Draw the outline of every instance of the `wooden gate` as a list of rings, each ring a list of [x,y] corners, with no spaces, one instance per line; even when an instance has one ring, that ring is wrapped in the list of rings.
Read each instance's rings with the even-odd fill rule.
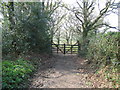
[[[72,45],[68,44],[70,45],[66,44],[55,44],[53,41],[52,46],[52,51],[53,53],[57,53],[70,54],[77,54],[80,49],[80,45],[79,42],[76,42],[76,43]]]

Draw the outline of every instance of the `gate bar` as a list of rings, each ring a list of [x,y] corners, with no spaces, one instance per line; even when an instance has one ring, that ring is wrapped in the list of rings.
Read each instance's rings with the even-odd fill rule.
[[[65,42],[64,44],[64,55],[65,53]]]

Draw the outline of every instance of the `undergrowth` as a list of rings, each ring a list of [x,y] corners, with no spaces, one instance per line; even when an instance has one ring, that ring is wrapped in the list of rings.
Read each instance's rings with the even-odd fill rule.
[[[115,88],[120,88],[120,70],[119,72],[120,68],[120,65],[115,66],[111,65],[110,65],[103,67],[99,69],[96,73],[101,75],[104,76],[104,77],[107,81],[112,82],[112,87]]]
[[[2,87],[3,89],[8,88],[12,89],[13,88],[24,88],[25,86],[25,81],[27,81],[27,80],[34,70],[35,69],[33,65],[32,65],[30,61],[21,59],[19,59],[15,61],[6,60],[2,62]]]

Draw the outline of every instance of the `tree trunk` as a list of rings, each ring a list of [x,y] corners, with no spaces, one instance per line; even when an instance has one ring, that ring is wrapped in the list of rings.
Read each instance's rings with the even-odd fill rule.
[[[82,35],[83,41],[83,43],[86,43],[88,32],[84,30],[83,33],[83,37]]]
[[[79,53],[83,56],[86,56],[87,52],[88,41],[87,38],[88,32],[87,31],[83,31],[82,36],[83,41],[81,45],[81,53]]]
[[[52,50],[53,38],[53,32],[51,32],[51,36],[50,40],[51,38],[50,42],[51,40],[50,45],[50,52],[52,55]]]
[[[14,16],[14,3],[13,2],[9,2],[8,5],[8,12],[9,16],[10,26],[11,32],[14,28],[15,23],[13,18]]]
[[[58,43],[57,43],[59,46],[60,42],[60,38],[57,38]]]
[[[45,5],[44,4],[44,0],[42,2],[42,11],[44,11]]]
[[[68,46],[69,44],[69,39],[66,39],[67,43]]]
[[[71,44],[72,46],[72,42],[73,38],[72,40],[73,36],[73,34],[72,32],[71,39]]]
[[[14,28],[15,24],[14,17],[14,2],[9,2],[8,5],[8,12],[10,24],[10,27],[9,27],[11,31],[15,33],[15,34],[12,35],[13,40],[12,43],[12,47],[14,56],[16,57],[20,54],[18,52],[20,51],[17,51],[17,47],[16,38],[16,32]]]

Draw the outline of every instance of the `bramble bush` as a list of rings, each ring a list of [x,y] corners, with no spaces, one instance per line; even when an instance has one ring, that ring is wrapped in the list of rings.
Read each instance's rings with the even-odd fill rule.
[[[22,88],[26,85],[21,85],[24,84],[27,79],[33,71],[34,69],[34,67],[31,63],[31,62],[21,59],[19,59],[15,61],[6,60],[2,62],[2,87],[3,89],[8,88],[12,89],[13,88]]]
[[[113,86],[116,87],[118,87],[120,84],[120,80],[119,75],[120,71],[120,67],[119,54],[120,54],[119,51],[119,46],[120,40],[119,42],[120,36],[120,32],[108,32],[108,33],[103,35],[101,34],[98,35],[94,37],[92,37],[89,43],[87,56],[88,60],[93,62],[95,67],[95,64],[99,69],[100,70],[105,67],[107,66],[108,68],[104,71],[106,79],[112,82],[113,82]]]
[[[117,57],[119,53],[118,52],[118,35],[117,31],[116,33],[109,32],[109,33],[102,35],[100,34],[92,38],[89,43],[87,57],[89,60],[93,60],[92,61],[97,63],[98,64],[103,64],[105,65],[110,64],[114,64],[115,62],[119,62],[118,59],[118,57]]]

